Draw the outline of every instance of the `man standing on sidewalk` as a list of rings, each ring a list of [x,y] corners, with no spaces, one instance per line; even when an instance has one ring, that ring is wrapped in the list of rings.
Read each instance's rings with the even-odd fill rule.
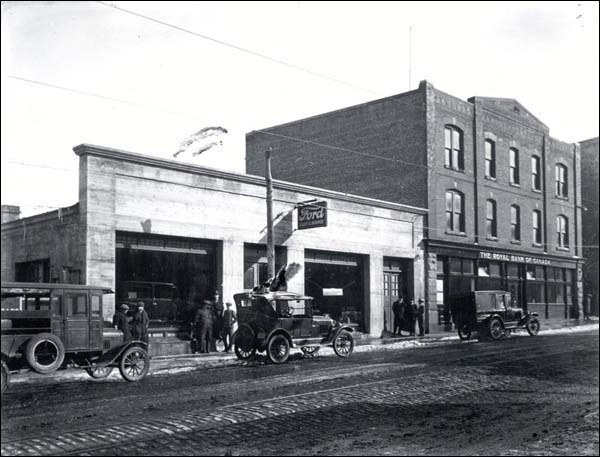
[[[424,336],[424,312],[425,314],[424,300],[420,298],[418,301],[417,314],[417,319],[419,331],[419,336]]]
[[[222,336],[225,347],[224,352],[231,352],[232,341],[234,324],[237,320],[236,314],[232,307],[232,303],[226,303],[226,308],[223,313],[222,324],[223,324],[222,331]]]

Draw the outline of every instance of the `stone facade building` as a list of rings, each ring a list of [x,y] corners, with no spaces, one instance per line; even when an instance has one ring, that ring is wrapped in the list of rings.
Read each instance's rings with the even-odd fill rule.
[[[475,96],[465,101],[439,90],[423,80],[416,90],[269,128],[247,133],[246,172],[253,174],[264,174],[264,150],[273,147],[272,174],[278,179],[427,208],[426,247],[426,305],[441,327],[449,329],[448,297],[472,290],[509,289],[524,306],[546,318],[577,316],[582,298],[581,203],[581,170],[579,146],[552,138],[547,127],[516,100]],[[389,302],[395,297],[383,297]]]
[[[266,224],[265,181],[262,177],[233,173],[102,147],[84,144],[73,148],[79,157],[79,202],[71,207],[22,219],[16,218],[18,209],[7,207],[7,221],[2,224],[2,281],[72,282],[109,287],[116,291],[116,301],[151,299],[146,307],[151,319],[151,347],[154,354],[161,353],[159,338],[176,338],[189,319],[189,306],[198,299],[211,299],[217,290],[225,301],[233,301],[233,294],[252,287],[266,280]],[[274,180],[273,208],[277,265],[298,262],[303,268],[288,284],[288,290],[314,296],[316,307],[335,318],[353,323],[365,333],[376,336],[391,328],[390,310],[383,305],[384,288],[404,287],[403,293],[424,297],[425,255],[422,242],[425,209],[393,202]],[[298,225],[298,208],[302,209],[308,200],[326,206],[327,225],[303,230]],[[109,321],[114,313],[115,295],[109,296],[104,318]],[[188,352],[190,343],[183,341],[177,352]]]

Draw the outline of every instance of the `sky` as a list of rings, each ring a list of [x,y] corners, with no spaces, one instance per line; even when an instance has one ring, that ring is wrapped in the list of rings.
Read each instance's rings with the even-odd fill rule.
[[[244,173],[245,134],[255,130],[415,89],[424,78],[438,88],[459,98],[482,96],[515,98],[549,127],[551,136],[570,143],[598,136],[599,39],[598,2],[122,2],[56,2],[6,1],[1,5],[1,204],[20,205],[23,217],[74,204],[78,199],[78,158],[71,148],[84,142],[173,160],[181,142],[200,129],[213,125],[226,128],[223,144],[194,157],[188,154],[178,160]]]

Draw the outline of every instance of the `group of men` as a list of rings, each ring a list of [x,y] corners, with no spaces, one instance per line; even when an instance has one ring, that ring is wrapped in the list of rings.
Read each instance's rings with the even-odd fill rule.
[[[144,302],[138,302],[135,311],[130,312],[130,306],[124,303],[119,306],[113,318],[113,326],[117,329],[122,331],[124,336],[124,341],[138,340],[148,343],[148,332],[149,318],[144,308]]]
[[[219,298],[219,294],[215,292],[214,301],[206,300],[197,302],[197,310],[195,314],[193,325],[192,336],[196,343],[196,352],[204,353],[215,352],[217,351],[216,345],[217,341],[222,341],[225,347],[223,352],[231,352],[234,325],[237,320],[235,312],[232,308],[232,304],[227,301],[225,309]]]
[[[424,300],[418,299],[418,306],[412,298],[409,302],[402,297],[401,297],[392,304],[392,310],[394,319],[393,326],[393,334],[395,337],[397,331],[399,336],[402,336],[402,330],[408,330],[410,336],[415,336],[415,324],[418,323],[419,331],[419,336],[424,336],[424,313],[425,315]]]

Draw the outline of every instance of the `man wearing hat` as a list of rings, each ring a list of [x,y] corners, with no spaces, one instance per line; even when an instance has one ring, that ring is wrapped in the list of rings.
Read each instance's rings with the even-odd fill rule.
[[[223,327],[222,326],[223,341],[225,345],[225,349],[224,352],[230,352],[231,350],[233,333],[234,325],[237,320],[236,314],[232,307],[232,303],[227,302],[225,311],[223,313],[222,323]]]
[[[133,317],[132,323],[133,337],[134,339],[143,341],[148,343],[148,332],[149,318],[144,308],[145,305],[143,301],[137,302],[137,308],[136,312]]]
[[[417,319],[419,331],[419,336],[424,336],[424,315],[425,313],[424,300],[420,298],[418,301],[417,315]]]
[[[114,328],[123,332],[124,341],[129,341],[132,339],[130,330],[129,328],[127,312],[129,310],[129,306],[123,303],[118,308],[113,318],[113,324]]]

